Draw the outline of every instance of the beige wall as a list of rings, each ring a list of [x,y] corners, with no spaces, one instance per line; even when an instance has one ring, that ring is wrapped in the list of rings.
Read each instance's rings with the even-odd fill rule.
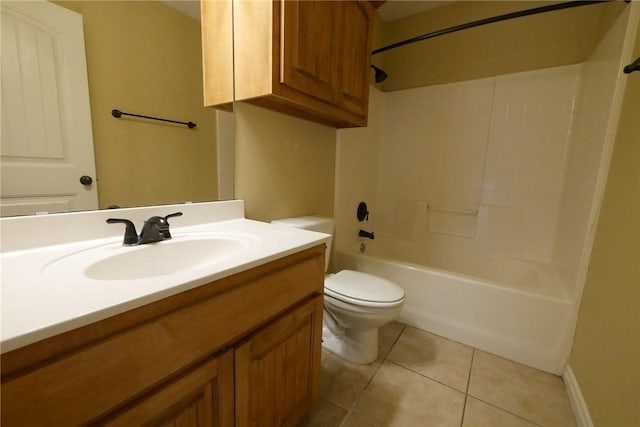
[[[245,103],[235,103],[234,110],[236,123],[235,150],[235,198],[245,200],[245,214],[247,218],[263,221],[287,217],[316,214],[333,215],[334,174],[335,168],[336,129],[331,128],[285,115]]]
[[[100,208],[115,204],[123,207],[129,206],[211,200],[217,199],[215,126],[215,111],[203,108],[200,23],[154,1],[59,1],[55,3],[83,14]],[[129,112],[197,123],[197,127],[191,131],[186,127],[132,119],[114,119],[110,112],[115,108]]]
[[[594,5],[511,20],[475,28],[415,43],[373,56],[372,62],[385,70],[390,75],[381,87],[384,92],[439,83],[463,81],[510,73],[578,63],[584,61],[613,19],[625,7],[621,1],[615,4]],[[554,2],[534,1],[461,1],[417,15],[381,24],[383,36],[375,39],[377,47],[463,23],[548,4]]]
[[[640,107],[640,73],[629,74],[608,181],[597,228],[590,266],[583,296],[573,349],[569,363],[576,377],[595,426],[625,426],[640,425],[640,322],[640,129],[638,118]],[[635,43],[634,59],[640,56],[640,30]]]

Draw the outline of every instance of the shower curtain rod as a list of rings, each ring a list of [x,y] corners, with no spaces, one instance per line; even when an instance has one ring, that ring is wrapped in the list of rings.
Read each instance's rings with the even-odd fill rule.
[[[591,1],[570,1],[539,7],[524,10],[505,14],[470,22],[423,34],[416,37],[398,42],[373,50],[372,55],[380,53],[412,43],[436,37],[455,32],[483,25],[502,21],[521,17],[543,13],[558,10],[566,9],[594,4],[604,3],[617,0],[595,0]],[[623,0],[628,4],[631,0]]]
[[[624,67],[623,72],[624,70],[624,73],[628,74],[634,71],[640,71],[640,57],[639,57],[632,63]]]

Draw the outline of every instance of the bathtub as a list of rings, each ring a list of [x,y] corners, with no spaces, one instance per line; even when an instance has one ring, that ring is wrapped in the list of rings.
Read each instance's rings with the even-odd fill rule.
[[[334,263],[338,269],[351,269],[376,275],[389,279],[403,288],[406,294],[405,302],[399,321],[532,367],[556,374],[562,373],[567,357],[567,340],[572,340],[570,322],[573,305],[568,291],[553,268],[549,265],[488,256],[482,254],[431,248],[409,250],[391,239],[377,237],[376,240],[364,242],[365,248],[357,247],[347,250],[336,250]]]

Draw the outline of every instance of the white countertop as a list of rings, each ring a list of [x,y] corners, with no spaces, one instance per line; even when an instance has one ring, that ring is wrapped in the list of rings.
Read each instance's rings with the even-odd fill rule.
[[[114,251],[134,250],[139,247],[122,248],[121,243],[125,227],[119,224],[109,225],[110,236],[63,243],[55,245],[13,244],[10,237],[13,225],[2,222],[3,241],[7,235],[8,245],[3,244],[1,259],[1,322],[0,351],[4,353],[38,341],[112,316],[306,249],[328,241],[328,235],[238,218],[215,214],[215,202],[211,202],[206,215],[188,225],[179,227],[179,219],[172,219],[171,233],[175,241],[200,234],[242,236],[243,249],[228,256],[219,257],[197,267],[152,277],[123,280],[98,280],[85,276],[83,265],[73,265],[55,262],[71,254],[88,253],[95,248]],[[105,215],[127,218],[128,209],[89,214],[87,222],[98,221],[95,227],[101,227]],[[66,221],[84,222],[86,218],[82,214],[55,214],[54,222],[67,215]],[[175,211],[175,205],[169,208],[157,207],[142,211],[141,215],[157,215],[160,208],[166,214]],[[180,205],[179,209],[184,212],[182,224],[189,223],[189,205]],[[7,251],[5,246],[13,249],[22,245],[28,248]],[[200,203],[192,209],[204,209]],[[220,203],[239,203],[243,211],[242,201]],[[233,205],[234,214],[238,213],[237,205]],[[151,245],[161,245],[168,242],[158,242]],[[37,219],[46,225],[46,219]],[[195,211],[193,217],[199,216]]]

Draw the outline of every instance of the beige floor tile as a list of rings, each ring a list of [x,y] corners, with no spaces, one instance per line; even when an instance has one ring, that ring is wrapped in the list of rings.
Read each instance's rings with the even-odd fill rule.
[[[376,362],[368,365],[360,365],[349,362],[323,349],[321,362],[320,395],[325,398],[345,409],[350,409],[370,381],[373,376],[380,366],[380,363]]]
[[[393,362],[461,391],[466,392],[473,351],[471,347],[407,326],[391,351],[387,359]]]
[[[358,402],[341,427],[401,427],[418,426],[459,427],[461,422],[464,402],[464,394],[404,368],[385,362],[378,371]]]
[[[317,404],[307,416],[299,423],[297,427],[339,427],[343,420],[347,414],[347,410],[346,410],[323,398],[320,398]]]
[[[536,427],[537,425],[500,409],[473,398],[469,396],[466,403],[462,427]]]
[[[383,326],[379,330],[379,350],[378,361],[382,361],[386,359],[394,344],[406,326],[404,324],[394,321],[393,321],[388,324]]]
[[[469,387],[469,395],[544,426],[554,427],[575,426],[575,422],[563,382],[559,377],[480,351],[476,351],[473,362]]]

